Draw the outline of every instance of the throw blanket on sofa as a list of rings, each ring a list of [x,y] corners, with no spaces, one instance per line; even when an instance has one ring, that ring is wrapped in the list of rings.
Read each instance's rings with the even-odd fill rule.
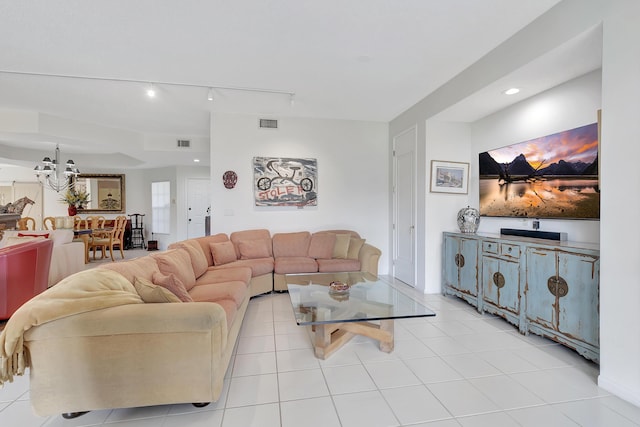
[[[24,374],[25,368],[29,366],[29,362],[23,343],[24,333],[32,327],[64,317],[100,309],[127,304],[143,303],[132,284],[121,274],[111,270],[103,269],[91,269],[71,275],[53,287],[29,300],[12,315],[5,328],[0,334],[0,386],[7,382],[11,382],[14,376]]]

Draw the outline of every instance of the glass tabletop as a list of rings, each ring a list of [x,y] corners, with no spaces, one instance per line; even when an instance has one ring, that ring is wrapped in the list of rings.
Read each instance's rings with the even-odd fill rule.
[[[401,292],[390,283],[371,274],[360,272],[341,273],[287,274],[285,277],[291,302],[298,325],[308,325],[350,322],[362,322],[377,320],[435,316],[434,312],[409,296]],[[348,292],[332,292],[330,286],[330,282],[340,282],[348,285]]]

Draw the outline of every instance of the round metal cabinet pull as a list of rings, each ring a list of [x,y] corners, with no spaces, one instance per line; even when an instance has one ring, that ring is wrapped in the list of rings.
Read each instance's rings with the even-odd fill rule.
[[[503,274],[499,272],[497,272],[493,274],[493,281],[495,285],[499,288],[501,288],[505,286],[506,282]]]
[[[461,254],[456,254],[455,257],[455,262],[456,266],[460,267],[460,268],[464,267],[465,263],[465,260],[463,255]]]
[[[552,276],[548,280],[548,288],[551,293],[555,296],[560,298],[566,296],[569,290],[567,282],[561,277]]]

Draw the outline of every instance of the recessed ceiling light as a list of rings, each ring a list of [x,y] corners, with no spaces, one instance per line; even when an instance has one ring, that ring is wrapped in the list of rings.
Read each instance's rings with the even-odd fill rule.
[[[196,158],[192,160],[196,163],[200,162],[200,160]]]
[[[520,92],[520,89],[518,88],[511,88],[504,91],[504,94],[509,95],[511,95],[516,94]]]
[[[148,97],[153,98],[156,96],[156,91],[155,86],[152,82],[148,87],[146,92]]]

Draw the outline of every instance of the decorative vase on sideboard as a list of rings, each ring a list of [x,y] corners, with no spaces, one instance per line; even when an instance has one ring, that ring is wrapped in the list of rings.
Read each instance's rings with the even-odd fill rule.
[[[69,205],[68,208],[68,215],[71,216],[75,216],[77,213],[77,207],[74,205]]]
[[[480,214],[478,210],[474,208],[468,206],[460,210],[457,215],[457,223],[462,233],[474,233],[478,230],[480,219]]]

